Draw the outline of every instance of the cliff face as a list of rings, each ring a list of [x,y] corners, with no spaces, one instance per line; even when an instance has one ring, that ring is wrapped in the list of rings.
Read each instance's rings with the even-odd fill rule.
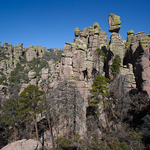
[[[64,47],[64,53],[63,51],[60,67],[60,78],[62,79],[67,78],[75,82],[78,89],[81,93],[83,97],[83,98],[87,100],[89,96],[89,90],[91,87],[92,82],[96,75],[104,75],[103,68],[104,65],[101,59],[101,55],[100,58],[96,55],[95,51],[97,48],[101,48],[105,50],[106,53],[106,49],[107,43],[106,45],[107,38],[107,34],[100,28],[98,23],[94,23],[92,27],[90,27],[82,29],[80,33],[78,28],[75,28],[75,38],[73,43],[66,43]],[[77,36],[81,35],[80,36],[80,37]]]
[[[10,84],[12,75],[14,70],[20,65],[24,71],[24,75],[25,77],[21,77],[19,84],[21,87],[17,90],[21,90],[29,84],[37,85],[41,87],[44,80],[49,81],[51,89],[59,80],[63,80],[65,78],[74,82],[77,88],[80,92],[84,99],[88,100],[90,94],[89,90],[94,80],[97,75],[107,76],[113,81],[114,77],[111,72],[111,68],[112,62],[115,56],[119,55],[121,59],[122,66],[120,74],[118,75],[116,79],[123,74],[125,76],[134,73],[136,84],[136,88],[140,91],[146,91],[149,95],[149,69],[148,65],[149,63],[149,59],[150,35],[145,35],[143,31],[135,34],[133,30],[127,31],[127,40],[123,40],[119,33],[121,21],[120,22],[120,17],[114,14],[110,14],[108,19],[110,28],[108,30],[112,33],[107,45],[107,34],[100,28],[98,23],[94,23],[92,27],[84,28],[79,33],[79,28],[75,28],[75,37],[73,43],[65,43],[64,50],[56,49],[52,50],[44,48],[39,45],[35,46],[30,45],[30,48],[23,47],[22,43],[16,46],[9,45],[8,43],[4,43],[1,49],[0,63],[1,75],[1,89],[9,87],[6,84]],[[94,51],[99,47],[105,54],[107,58],[107,62],[105,64],[103,61],[103,56],[98,54]],[[134,80],[134,76],[130,78]],[[30,64],[34,62],[36,64]],[[135,87],[134,85],[129,87]],[[134,81],[132,81],[135,85]]]
[[[119,16],[114,14],[110,14],[108,19],[109,23],[109,30],[112,34],[107,44],[107,34],[100,27],[98,23],[93,23],[92,27],[83,28],[79,33],[79,28],[75,28],[75,37],[73,43],[65,43],[64,49],[47,49],[39,45],[35,46],[30,45],[30,48],[23,47],[22,43],[16,46],[9,45],[8,43],[4,43],[2,47],[0,47],[0,82],[1,100],[5,100],[11,97],[14,92],[22,92],[24,88],[31,84],[40,86],[39,88],[46,91],[46,88],[55,89],[59,86],[59,82],[65,80],[70,84],[76,87],[77,92],[76,92],[82,106],[82,121],[78,119],[75,121],[81,122],[78,131],[82,135],[87,129],[86,123],[91,121],[89,119],[91,114],[88,112],[89,108],[91,86],[96,76],[105,76],[110,78],[110,89],[114,99],[120,101],[126,97],[130,93],[144,92],[150,96],[150,75],[149,71],[150,57],[150,35],[145,35],[144,32],[135,33],[131,30],[127,32],[127,39],[124,41],[119,33],[121,21]],[[119,55],[121,59],[121,65],[120,72],[116,75],[112,75],[111,65],[116,55]],[[101,121],[102,126],[105,127],[105,117],[103,117],[103,113],[102,104],[98,107],[102,110],[98,120]],[[104,60],[104,55],[100,55],[95,52],[99,47],[107,58],[105,63]]]
[[[125,55],[125,63],[127,66],[130,62],[133,66],[133,70],[135,77],[136,82],[136,86],[138,90],[139,91],[143,91],[147,93],[150,97],[149,80],[149,63],[150,54],[149,56],[150,46],[150,35],[145,35],[144,32],[139,32],[139,33],[127,35],[129,36],[127,37],[132,36],[131,41],[128,47],[127,48]]]
[[[39,88],[44,90],[44,88],[43,84],[47,82],[48,83],[50,88],[53,88],[54,84],[55,82],[56,84],[59,79],[59,72],[61,55],[63,51],[64,50],[58,49],[46,49],[45,47],[41,47],[40,45],[35,46],[34,48],[31,44],[29,48],[23,47],[23,45],[21,42],[19,45],[15,46],[9,45],[8,43],[4,43],[2,47],[0,47],[1,54],[0,57],[0,82],[1,96],[6,98],[6,99],[10,97],[14,92],[21,93],[25,87],[26,87],[30,84],[37,85],[39,86]]]

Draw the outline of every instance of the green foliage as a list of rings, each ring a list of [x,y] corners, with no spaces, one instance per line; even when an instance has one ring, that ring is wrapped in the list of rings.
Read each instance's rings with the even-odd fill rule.
[[[117,138],[113,138],[112,141],[113,142],[106,143],[108,142],[99,140],[97,136],[95,135],[93,135],[91,140],[89,145],[88,143],[87,145],[89,149],[102,150],[130,150],[130,149],[127,144],[126,142],[119,142]]]
[[[3,103],[2,113],[2,117],[1,122],[4,122],[6,126],[7,125],[12,125],[16,122],[18,114],[17,113],[18,104],[17,100],[13,99],[9,99]]]
[[[19,91],[21,86],[21,82],[24,81],[26,83],[27,83],[29,79],[28,78],[27,73],[24,69],[24,65],[23,67],[22,65],[18,63],[17,62],[16,67],[13,71],[12,70],[9,78],[8,77],[9,82],[9,86],[14,88],[18,90]]]
[[[4,85],[8,86],[8,83],[7,82],[3,82],[2,85]]]
[[[102,56],[102,58],[103,64],[105,62],[107,58],[105,53],[104,53],[102,49],[98,48],[95,50],[95,52],[98,56]]]
[[[121,65],[120,66],[121,60],[121,59],[119,55],[115,55],[115,57],[112,64],[111,68],[112,70],[112,74],[115,75],[119,73]]]
[[[25,116],[26,120],[30,120],[32,118],[37,114],[43,111],[44,109],[43,110],[43,105],[44,97],[43,99],[44,93],[44,91],[38,90],[38,86],[33,85],[29,85],[28,87],[24,89],[24,91],[20,94],[21,98],[19,100],[19,115]]]
[[[65,137],[58,137],[55,141],[56,145],[57,143],[57,148],[60,149],[65,148],[69,148],[69,147],[73,142],[73,140],[71,139],[69,139]]]
[[[119,142],[117,138],[113,138],[113,141],[108,144],[109,149],[108,147],[108,149],[113,150],[130,150],[130,149],[127,144],[126,142]]]
[[[90,106],[98,107],[97,106],[97,104],[101,101],[103,102],[104,106],[104,108],[107,108],[109,104],[107,100],[106,99],[107,95],[108,97],[110,93],[108,83],[109,83],[109,79],[105,77],[101,76],[97,76],[93,82],[92,87],[92,89],[90,89],[91,94],[92,94],[91,98],[94,98],[93,102],[92,100]],[[103,96],[101,97],[103,98],[99,98],[99,95]]]
[[[0,79],[0,84],[4,83],[2,82],[6,80],[6,76],[1,76]]]
[[[81,139],[79,134],[77,134],[73,136],[74,137],[70,139],[65,137],[58,137],[54,142],[56,143],[57,147],[50,150],[59,150],[66,149],[73,150],[80,149],[84,149],[84,146],[82,146],[83,142],[83,140]]]
[[[137,133],[137,132],[132,131],[128,133],[130,134],[129,135],[132,140],[133,138],[132,147],[136,150],[138,145],[141,146],[142,146],[142,140],[141,142],[142,138],[142,132]]]
[[[52,59],[56,62],[56,61],[60,61],[62,56],[61,56],[63,52],[63,50],[60,50],[48,49],[48,53],[47,51],[43,56],[44,59],[48,61]]]
[[[90,149],[95,150],[130,150],[130,149],[126,142],[118,142],[120,141],[116,138],[112,138],[111,142],[108,143],[108,142],[101,140],[100,140],[98,136],[94,134],[95,135],[92,135],[90,139],[88,139],[84,138],[83,140],[79,137],[78,141],[76,141],[74,136],[72,139],[68,139],[64,137],[58,137],[55,141],[55,142],[57,145],[57,147],[50,150],[63,150],[61,149],[65,150],[69,149],[70,150],[78,150],[76,149],[83,150],[92,150]]]
[[[27,63],[26,54],[24,53],[25,54],[21,57],[20,58],[20,64],[26,64]]]
[[[47,61],[42,58],[33,58],[33,60],[29,61],[27,65],[28,65],[29,69],[30,70],[34,70],[36,72],[36,76],[40,76],[39,72],[40,72],[42,68],[47,67],[48,64]]]

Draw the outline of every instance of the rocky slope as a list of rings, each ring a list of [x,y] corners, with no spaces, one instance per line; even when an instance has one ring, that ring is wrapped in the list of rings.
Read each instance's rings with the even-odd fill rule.
[[[109,32],[111,32],[111,36],[107,44],[107,33],[101,29],[98,23],[94,23],[91,27],[84,28],[79,33],[79,28],[75,28],[75,37],[73,43],[65,43],[64,49],[47,49],[39,45],[35,46],[30,45],[30,48],[23,47],[22,43],[16,46],[9,45],[8,43],[4,43],[2,47],[0,47],[0,81],[1,101],[4,101],[12,96],[15,91],[20,92],[30,84],[38,85],[40,89],[45,90],[47,84],[50,89],[54,89],[58,87],[60,81],[67,80],[68,83],[76,87],[78,91],[77,94],[80,99],[80,105],[82,105],[83,115],[82,122],[79,118],[75,121],[81,122],[78,132],[82,135],[88,128],[87,122],[91,122],[86,118],[90,118],[90,113],[88,113],[90,100],[90,91],[93,81],[97,75],[104,76],[110,78],[110,88],[114,99],[121,101],[130,93],[144,92],[150,97],[150,81],[149,68],[150,60],[149,62],[150,54],[149,55],[150,47],[150,35],[145,35],[144,32],[135,33],[131,30],[127,32],[127,39],[123,41],[119,32],[121,25],[120,17],[114,14],[110,14],[108,18],[109,24]],[[121,59],[121,66],[120,71],[117,76],[112,74],[111,65],[116,55],[119,55]],[[99,118],[99,119],[103,127],[105,128],[106,121],[103,115],[103,110]],[[99,55],[95,52],[98,48],[102,50],[105,55]],[[107,57],[106,62],[103,61],[103,57]],[[114,123],[110,122],[110,126]],[[102,110],[101,105],[99,109]]]

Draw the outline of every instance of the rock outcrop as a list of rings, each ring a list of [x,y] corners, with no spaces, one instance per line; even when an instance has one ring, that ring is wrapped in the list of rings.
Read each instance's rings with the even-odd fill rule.
[[[15,150],[13,149],[18,150],[42,150],[42,144],[38,141],[31,139],[28,140],[24,139],[22,140],[20,140],[9,144],[2,148],[1,150]]]
[[[136,86],[139,92],[144,91],[150,96],[150,88],[149,78],[150,80],[149,71],[149,67],[150,61],[149,63],[150,54],[149,56],[150,46],[150,35],[145,35],[144,32],[140,32],[135,34],[134,35],[133,32],[130,34],[128,34],[128,38],[130,42],[129,41],[126,45],[127,50],[125,54],[125,60],[124,62],[127,66],[130,62],[131,63],[133,64],[133,69],[135,77],[136,82]]]
[[[150,96],[150,34],[146,35],[142,32],[136,33],[132,30],[127,32],[127,39],[124,41],[119,33],[121,21],[120,22],[120,17],[114,14],[110,14],[108,19],[109,21],[109,32],[111,32],[111,36],[107,44],[107,34],[102,30],[96,21],[91,27],[84,28],[80,32],[78,27],[74,28],[75,37],[72,43],[65,43],[64,50],[58,49],[47,49],[40,45],[27,47],[23,47],[22,43],[16,46],[6,43],[0,49],[1,54],[0,57],[0,89],[2,97],[6,99],[10,98],[12,94],[12,90],[16,90],[19,94],[30,84],[37,85],[42,90],[47,90],[48,87],[51,90],[59,88],[59,83],[64,80],[71,86],[75,86],[74,93],[78,101],[76,104],[82,106],[82,119],[76,118],[78,125],[76,131],[83,135],[88,128],[87,124],[91,122],[90,117],[94,120],[93,114],[88,112],[90,108],[89,104],[91,100],[90,93],[91,86],[96,76],[105,76],[110,79],[110,89],[114,99],[120,101],[126,97],[130,93],[135,92],[144,92]],[[121,58],[121,63],[120,72],[116,75],[112,74],[111,66],[116,54]],[[106,122],[102,103],[100,103],[98,108],[101,115],[97,116],[103,128],[106,128]],[[57,99],[60,101],[64,99],[59,95],[62,91],[59,94],[55,95],[53,101],[55,109],[63,109],[64,103],[57,105]],[[22,140],[11,144],[20,147],[31,141]],[[66,130],[62,124],[58,125],[59,135],[65,135]],[[59,117],[59,121],[63,122],[63,112]],[[71,103],[73,98],[74,100],[73,94],[69,96]],[[45,138],[50,135],[47,130]],[[98,49],[103,53],[96,53]],[[61,99],[57,98],[57,95],[61,97]],[[55,131],[53,136],[56,136]],[[73,91],[70,91],[69,95]],[[99,125],[98,123],[96,129]]]
[[[121,27],[120,24],[121,24],[120,17],[114,14],[110,14],[108,19],[109,21],[109,32],[111,32],[112,33],[110,38],[108,42],[108,55],[107,62],[108,60],[107,64],[108,63],[106,70],[108,70],[108,74],[110,74],[106,76],[111,78],[109,79],[113,79],[113,77],[111,73],[111,68],[112,62],[116,55],[118,55],[119,56],[121,60],[121,65],[123,62],[123,61],[125,50],[125,45],[126,41],[123,41],[121,35],[118,33]]]
[[[12,93],[11,91],[7,89],[16,90],[20,93],[22,92],[24,88],[28,86],[29,84],[38,85],[40,89],[44,89],[44,85],[47,81],[51,88],[54,87],[54,82],[55,84],[58,82],[59,78],[59,71],[61,55],[63,50],[59,49],[46,49],[45,47],[41,47],[41,45],[33,46],[31,44],[29,48],[25,47],[24,48],[22,43],[21,43],[16,46],[12,46],[11,44],[5,43],[4,43],[2,47],[0,45],[0,53],[1,51],[0,60],[0,84],[4,86],[5,86],[5,90],[1,89],[0,89],[2,97],[6,97],[5,95],[10,98]],[[5,93],[2,92],[5,91]]]
[[[99,74],[104,75],[103,68],[104,65],[102,61],[100,61],[100,60],[102,56],[97,56],[95,52],[96,48],[101,48],[106,54],[106,48],[107,34],[100,28],[98,23],[95,23],[90,27],[82,29],[80,33],[78,28],[75,28],[75,38],[73,43],[66,43],[64,47],[64,51],[62,56],[60,71],[60,78],[62,79],[67,78],[75,82],[78,89],[82,94],[83,98],[87,100],[89,95],[89,90],[93,81],[94,77]],[[77,36],[81,35],[80,36],[80,37]]]

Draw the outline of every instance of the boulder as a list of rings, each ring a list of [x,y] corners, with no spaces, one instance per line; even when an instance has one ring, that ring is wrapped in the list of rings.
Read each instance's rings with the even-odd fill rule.
[[[36,77],[36,72],[32,70],[30,72],[29,70],[28,76],[29,80],[30,80]]]
[[[49,68],[44,68],[40,71],[42,71],[42,76],[41,74],[42,79],[48,79],[49,73]]]
[[[121,28],[120,23],[121,25],[120,16],[118,16],[114,14],[110,14],[108,19],[109,23],[109,32],[119,32],[120,28]]]
[[[24,140],[20,140],[9,144],[2,148],[1,150],[42,150],[42,145],[39,141],[32,139],[28,139],[30,140],[22,139]]]

